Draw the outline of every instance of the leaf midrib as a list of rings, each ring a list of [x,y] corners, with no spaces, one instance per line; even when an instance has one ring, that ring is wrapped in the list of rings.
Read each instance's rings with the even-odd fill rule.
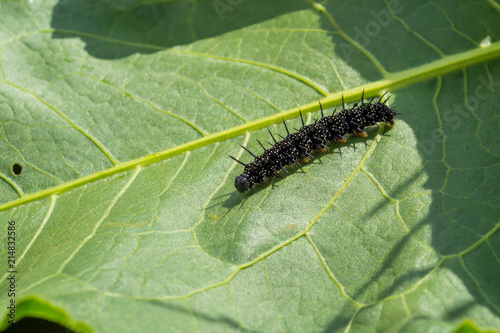
[[[54,194],[61,194],[70,190],[84,185],[134,168],[138,166],[144,167],[164,160],[171,157],[206,146],[213,143],[227,140],[243,134],[250,131],[254,131],[280,122],[284,119],[291,119],[299,116],[299,107],[248,122],[244,124],[197,139],[166,150],[116,165],[108,169],[47,189],[29,194],[7,203],[0,205],[0,212],[19,205],[42,199]],[[391,74],[380,80],[341,92],[333,93],[320,100],[321,104],[326,108],[340,104],[343,95],[346,102],[358,101],[363,90],[366,98],[377,96],[381,91],[392,91],[434,77],[500,57],[500,42],[496,42],[487,47],[479,48],[453,55],[410,69]],[[319,105],[316,101],[300,107],[300,111],[305,114],[319,110]],[[238,60],[248,63],[244,58]]]

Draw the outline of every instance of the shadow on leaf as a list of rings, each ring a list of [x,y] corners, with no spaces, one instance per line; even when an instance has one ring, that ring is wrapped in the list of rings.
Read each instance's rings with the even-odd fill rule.
[[[306,2],[297,0],[272,2],[262,0],[256,1],[197,1],[173,1],[145,3],[139,0],[133,1],[128,1],[123,5],[118,2],[114,2],[90,0],[60,0],[53,11],[51,26],[56,31],[52,34],[54,38],[70,38],[79,37],[85,42],[87,52],[94,57],[105,59],[117,59],[140,53],[147,54],[182,45],[191,44],[197,41],[218,36],[283,15],[289,12],[311,8]]]

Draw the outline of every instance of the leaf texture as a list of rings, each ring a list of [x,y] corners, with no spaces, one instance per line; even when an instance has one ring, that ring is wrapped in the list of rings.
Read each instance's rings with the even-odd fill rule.
[[[78,331],[183,332],[404,332],[500,331],[500,142],[499,138],[500,72],[500,5],[494,1],[309,1],[224,1],[53,0],[49,1],[0,1],[0,222],[16,222],[16,286],[17,318],[42,317]],[[235,155],[245,162],[252,159],[238,144],[261,153],[257,140],[270,141],[266,126],[275,134],[286,134],[281,118],[287,119],[288,128],[300,128],[299,107],[309,124],[319,116],[319,99],[326,108],[340,106],[342,93],[348,103],[358,102],[363,90],[369,99],[389,90],[400,114],[394,127],[369,128],[369,139],[350,138],[348,145],[332,145],[329,152],[298,168],[289,167],[290,174],[244,195],[234,191],[234,179],[243,169],[226,155]],[[0,305],[10,304],[7,260],[1,260]],[[7,232],[0,234],[2,258],[8,258]],[[19,176],[12,171],[15,163],[23,167]]]

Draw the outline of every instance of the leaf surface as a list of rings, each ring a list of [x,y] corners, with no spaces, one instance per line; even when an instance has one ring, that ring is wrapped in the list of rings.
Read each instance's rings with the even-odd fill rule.
[[[494,1],[379,2],[367,1],[216,1],[168,2],[61,0],[57,1],[0,1],[0,221],[16,221],[16,285],[17,319],[28,316],[45,318],[81,331],[191,331],[412,332],[474,330],[481,326],[500,331],[500,193],[500,151],[498,106],[500,102],[500,6]],[[332,146],[329,152],[266,186],[257,186],[253,195],[236,193],[233,183],[243,167],[227,157],[229,153],[248,163],[252,159],[237,144],[261,153],[257,140],[269,141],[267,129],[283,135],[282,117],[291,129],[300,127],[299,106],[309,124],[319,116],[319,99],[326,108],[340,105],[342,92],[348,104],[359,101],[363,89],[369,99],[389,90],[400,114],[394,127],[369,128],[369,139],[351,138],[348,145]],[[0,304],[8,304],[9,273],[0,281]],[[3,259],[8,256],[7,233],[0,234]],[[15,162],[23,168],[18,176],[12,170]],[[4,259],[2,274],[9,269]]]

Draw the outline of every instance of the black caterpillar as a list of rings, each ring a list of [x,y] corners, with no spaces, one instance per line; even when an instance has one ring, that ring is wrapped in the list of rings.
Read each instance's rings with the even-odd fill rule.
[[[360,103],[355,103],[352,109],[345,109],[344,99],[342,96],[342,110],[338,113],[333,112],[331,116],[324,116],[321,102],[320,107],[322,117],[313,124],[305,125],[301,112],[302,127],[296,133],[290,133],[284,120],[283,121],[288,135],[280,141],[276,141],[270,130],[269,132],[275,144],[267,149],[257,140],[265,152],[258,157],[245,147],[239,145],[255,158],[253,162],[246,164],[231,156],[232,159],[245,166],[243,173],[235,178],[235,188],[242,193],[252,188],[253,184],[258,183],[267,185],[265,178],[280,177],[278,171],[282,169],[288,172],[285,166],[295,163],[300,166],[299,160],[307,161],[313,157],[309,152],[316,150],[324,151],[328,149],[326,144],[331,142],[342,143],[348,142],[344,135],[353,134],[359,137],[365,138],[369,135],[364,131],[364,127],[375,125],[379,122],[384,122],[392,126],[394,122],[394,117],[399,114],[393,109],[394,105],[390,106],[385,105],[389,98],[383,101],[384,93],[377,102],[373,103],[373,99],[364,104],[364,91]]]

